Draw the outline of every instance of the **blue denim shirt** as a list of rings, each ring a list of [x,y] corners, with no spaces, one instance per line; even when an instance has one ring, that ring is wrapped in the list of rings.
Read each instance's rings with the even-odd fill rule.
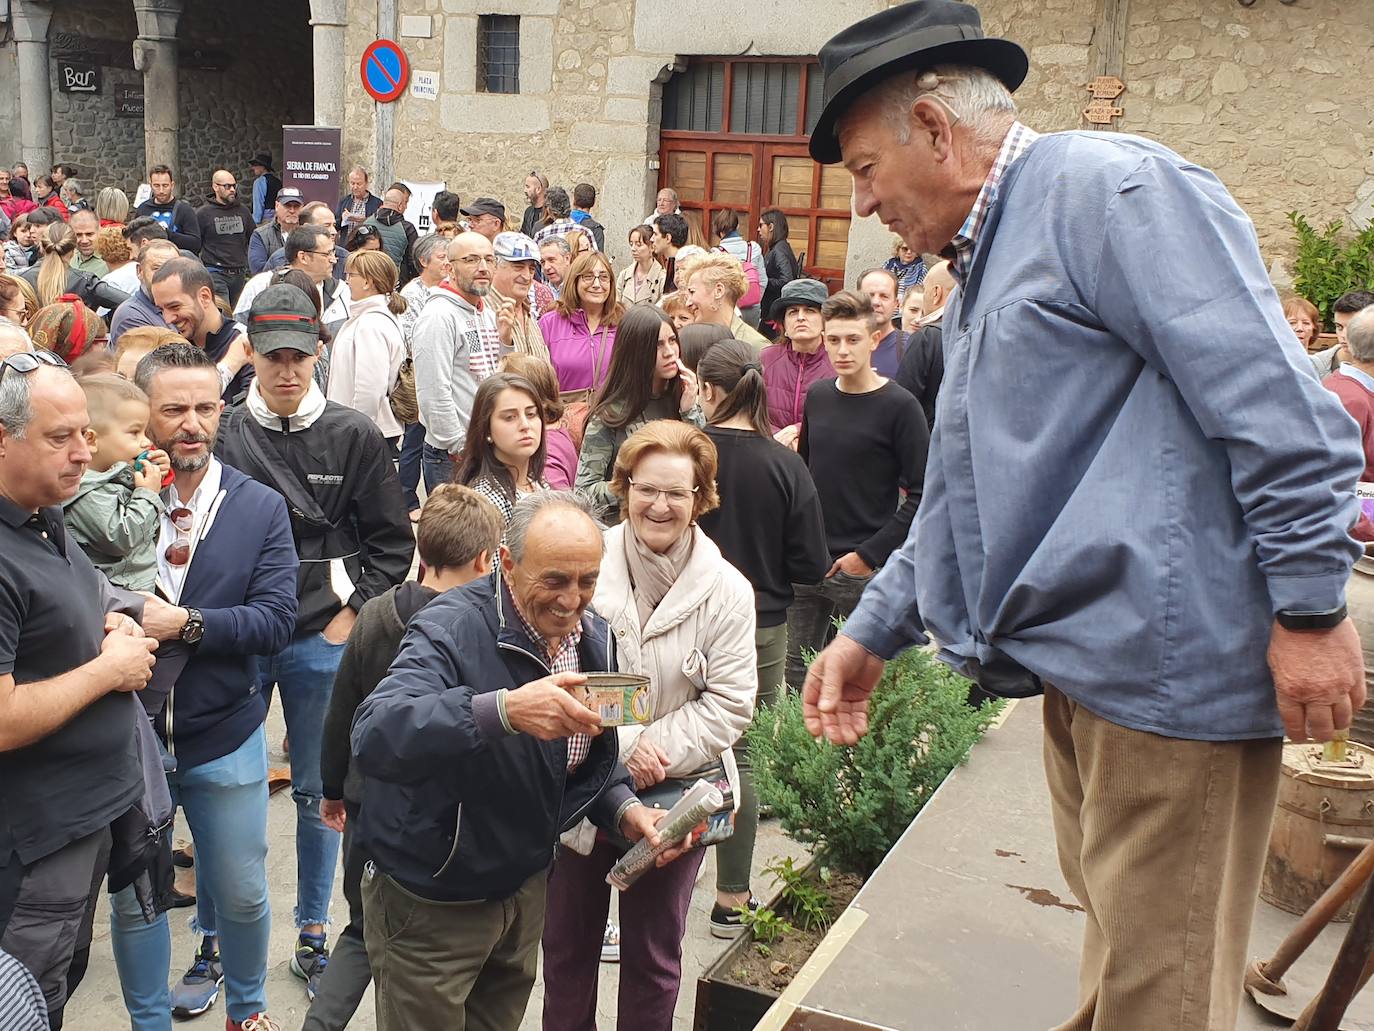
[[[1222,740],[1281,735],[1266,654],[1273,616],[1279,609],[1326,610],[1338,606],[1359,547],[1347,533],[1357,517],[1354,487],[1364,466],[1357,427],[1320,383],[1286,324],[1261,258],[1252,224],[1215,177],[1154,142],[1125,135],[1071,132],[1042,137],[1008,171],[976,246],[966,283],[951,297],[944,319],[945,368],[922,500],[911,535],[868,588],[844,633],[883,659],[931,634],[955,669],[1006,657],[1120,726],[1184,738]]]

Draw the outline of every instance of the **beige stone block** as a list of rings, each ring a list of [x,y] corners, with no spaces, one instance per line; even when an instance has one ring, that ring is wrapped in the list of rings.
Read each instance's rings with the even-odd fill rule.
[[[1168,106],[1155,107],[1155,120],[1160,123],[1168,125],[1195,125],[1203,123],[1205,116],[1204,109],[1200,106],[1192,104],[1180,104]]]
[[[448,92],[440,97],[440,123],[445,130],[452,132],[492,134],[529,134],[548,130],[550,122],[548,101],[544,97],[524,94],[493,94],[477,93],[463,94]]]
[[[598,4],[593,10],[591,19],[593,27],[603,32],[617,32],[626,28],[629,21],[627,14],[627,5],[611,2]]]
[[[1131,47],[1144,47],[1153,46],[1159,43],[1162,31],[1159,25],[1149,24],[1134,27],[1128,30],[1128,42]]]
[[[648,129],[646,124],[635,125],[588,121],[579,121],[572,126],[569,136],[569,146],[574,150],[627,153],[647,153]]]
[[[1087,59],[1088,47],[1069,44],[1051,44],[1031,47],[1032,64],[1043,66],[1071,66],[1083,64]]]
[[[501,14],[552,17],[559,14],[560,0],[442,0],[442,6],[445,13],[474,15],[491,14]]]
[[[639,51],[670,54],[740,54],[752,46],[751,53],[770,55],[813,55],[835,33],[861,19],[888,7],[886,0],[830,0],[822,4],[809,4],[800,10],[794,0],[755,0],[746,6],[732,0],[636,0],[634,20],[634,44]]]
[[[606,88],[608,93],[637,96],[649,94],[651,85],[654,81],[672,61],[672,57],[657,57],[626,56],[611,58],[608,63],[608,79]]]
[[[636,123],[642,125],[647,124],[649,112],[649,98],[647,96],[640,98],[612,97],[605,101],[604,112],[605,121],[616,122]]]
[[[1223,94],[1233,94],[1243,92],[1249,84],[1243,68],[1231,62],[1225,62],[1219,65],[1212,78],[1212,89],[1214,93]]]
[[[1176,45],[1170,49],[1166,55],[1166,60],[1172,61],[1185,60],[1190,60],[1196,56],[1196,52],[1194,48],[1184,45]]]
[[[442,85],[445,91],[465,94],[475,92],[476,17],[447,17],[444,22],[444,69]]]
[[[520,84],[522,93],[546,93],[552,90],[554,22],[549,18],[530,17],[521,19],[520,32]]]
[[[582,58],[580,52],[575,49],[568,49],[561,52],[558,56],[557,66],[560,71],[568,71],[576,69],[580,67]]]
[[[1305,108],[1306,112],[1310,114],[1322,114],[1335,112],[1339,109],[1338,105],[1332,102],[1324,100],[1315,100],[1308,103]]]
[[[1355,164],[1358,159],[1356,154],[1347,149],[1338,147],[1325,147],[1321,153],[1323,162],[1328,168],[1341,169],[1349,168]]]
[[[1231,23],[1226,26],[1225,31],[1227,35],[1240,38],[1248,38],[1251,34],[1250,29],[1243,25],[1236,23]]]
[[[1263,66],[1266,62],[1267,51],[1263,44],[1252,40],[1241,45],[1237,51],[1238,58],[1245,66],[1256,67]]]
[[[1184,82],[1181,77],[1171,76],[1164,76],[1157,80],[1155,86],[1155,94],[1158,99],[1163,100],[1173,99],[1182,93]]]

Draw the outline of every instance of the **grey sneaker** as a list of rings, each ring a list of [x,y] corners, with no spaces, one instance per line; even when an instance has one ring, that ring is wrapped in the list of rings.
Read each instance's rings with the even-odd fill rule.
[[[204,940],[197,952],[192,965],[171,990],[171,1006],[173,1016],[182,1019],[198,1016],[211,1008],[217,999],[223,982],[223,973],[218,950],[211,948],[207,949],[208,940]]]
[[[307,995],[312,1002],[315,998],[321,978],[328,964],[328,956],[324,936],[301,934],[290,962],[291,971],[306,982]]]

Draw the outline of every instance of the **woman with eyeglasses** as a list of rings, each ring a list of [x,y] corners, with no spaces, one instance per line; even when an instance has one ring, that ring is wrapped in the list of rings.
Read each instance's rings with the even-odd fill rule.
[[[339,329],[332,346],[326,398],[361,412],[371,418],[394,451],[398,447],[403,428],[390,407],[389,395],[396,382],[405,353],[403,332],[397,317],[405,312],[408,303],[397,293],[398,269],[389,256],[383,252],[356,251],[347,258],[345,278],[351,293],[347,319]]]
[[[731,748],[752,719],[756,691],[754,591],[696,522],[717,506],[717,450],[702,430],[674,419],[649,422],[626,439],[615,460],[610,489],[628,518],[605,533],[606,548],[592,604],[613,628],[620,671],[649,677],[651,722],[606,732],[618,734],[620,755],[642,799],[670,808],[698,778],[720,786],[730,796],[707,841],[726,836],[740,785]],[[652,869],[620,896],[619,911],[625,949],[605,924],[611,892],[605,877],[627,846],[584,822],[565,835],[549,881],[543,943],[545,991],[543,1017],[544,1031],[585,1031],[597,1025],[598,943],[608,958],[618,951],[620,966],[617,1026],[622,1031],[670,1031],[681,978],[681,946],[693,889],[705,849],[693,849],[667,866]],[[629,318],[654,309],[638,306]]]
[[[608,258],[601,251],[582,255],[571,265],[556,307],[539,319],[539,327],[558,377],[560,390],[566,400],[587,401],[606,382],[616,341],[617,327],[625,311],[617,296],[614,273]]]
[[[705,424],[697,399],[696,377],[681,363],[679,335],[671,319],[655,307],[643,305],[630,309],[621,321],[617,346],[613,354],[606,381],[589,414],[580,454],[576,488],[592,501],[605,521],[614,523],[620,516],[620,504],[610,484],[619,450],[629,436],[645,424],[657,419],[686,420],[699,426]]]
[[[924,281],[927,269],[922,257],[899,237],[893,237],[893,255],[884,263],[883,268],[894,275],[898,282],[898,300],[903,299],[912,288],[920,288]]]

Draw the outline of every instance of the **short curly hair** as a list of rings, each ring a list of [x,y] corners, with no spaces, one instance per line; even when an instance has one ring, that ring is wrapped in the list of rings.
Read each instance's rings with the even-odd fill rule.
[[[717,488],[718,455],[715,445],[703,431],[689,423],[677,420],[655,420],[646,424],[627,439],[617,454],[609,488],[625,507],[628,501],[631,473],[642,459],[656,453],[685,456],[692,461],[696,491],[692,519],[696,520],[719,507],[719,496]]]

